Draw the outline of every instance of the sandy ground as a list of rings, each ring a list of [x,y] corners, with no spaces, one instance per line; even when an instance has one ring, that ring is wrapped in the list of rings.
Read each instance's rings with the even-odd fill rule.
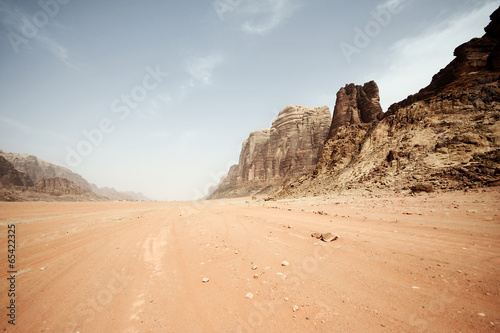
[[[0,330],[10,332],[386,332],[500,332],[500,189],[487,189],[477,192],[397,196],[316,198],[273,202],[245,199],[190,203],[0,203],[0,301],[1,307]],[[16,224],[16,326],[8,323],[7,224]],[[333,232],[341,235],[337,241],[326,243],[311,237],[312,232]]]

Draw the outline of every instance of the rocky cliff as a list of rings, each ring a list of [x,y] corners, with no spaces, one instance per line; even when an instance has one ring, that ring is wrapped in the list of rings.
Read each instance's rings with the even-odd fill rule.
[[[97,198],[98,196],[90,190],[83,188],[77,185],[73,182],[65,178],[55,177],[56,178],[41,179],[32,187],[29,190],[34,192],[43,193],[54,196],[61,196],[65,195],[82,196],[93,197]]]
[[[337,105],[351,104],[353,99],[340,90],[333,119],[340,119],[332,127],[318,164],[314,172],[286,185],[277,193],[275,197],[294,197],[325,194],[349,190],[378,191],[399,191],[422,188],[429,190],[440,189],[463,189],[499,183],[500,175],[500,91],[499,85],[500,71],[499,51],[500,11],[496,10],[491,16],[491,23],[485,28],[486,34],[481,38],[476,38],[456,48],[453,61],[432,78],[431,83],[417,93],[394,105],[383,115],[378,114],[369,121],[359,121],[361,113],[347,111],[337,115]]]
[[[0,150],[0,188],[10,188],[9,192],[9,196],[13,201],[16,197],[20,200],[29,200],[36,199],[34,193],[43,193],[47,195],[42,198],[45,200],[50,200],[50,195],[56,196],[67,195],[73,196],[67,200],[78,200],[77,196],[81,196],[80,200],[93,200],[97,198],[101,200],[109,199],[110,200],[133,201],[139,200],[146,201],[151,200],[140,193],[131,192],[129,193],[123,193],[118,191],[113,188],[106,187],[100,188],[93,184],[88,183],[83,177],[62,166],[47,162],[32,155],[11,153]],[[22,194],[27,191],[31,193],[29,198]],[[73,184],[79,188],[77,189],[72,185],[70,186],[65,180],[69,181]]]
[[[2,156],[0,154],[0,188],[12,188],[18,186],[27,186],[25,187],[33,186],[33,182],[31,180],[28,175],[15,169],[13,165],[7,160]]]
[[[339,90],[336,96],[337,97],[331,126],[329,132],[328,139],[334,136],[342,126],[366,123],[368,123],[382,118],[383,112],[380,103],[379,90],[377,85],[373,80],[361,86],[359,85],[349,84]]]
[[[85,189],[91,189],[90,185],[84,178],[65,167],[53,164],[40,159],[33,155],[10,153],[0,150],[0,156],[2,156],[6,159],[13,165],[15,169],[28,175],[31,180],[35,183],[43,179],[55,178],[56,177],[65,178]]]
[[[318,161],[324,143],[327,137],[331,121],[330,111],[328,107],[312,108],[308,107],[291,105],[283,109],[273,123],[272,127],[253,132],[243,143],[238,165],[232,167],[228,174],[211,196],[210,198],[232,197],[249,195],[264,191],[268,191],[283,182],[313,171]]]

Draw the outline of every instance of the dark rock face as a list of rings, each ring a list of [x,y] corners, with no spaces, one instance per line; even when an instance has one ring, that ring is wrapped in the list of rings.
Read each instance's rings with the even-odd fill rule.
[[[285,108],[280,112],[276,120],[272,123],[272,127],[253,132],[243,143],[238,165],[232,167],[226,177],[211,195],[211,199],[218,198],[251,195],[263,190],[268,190],[272,187],[294,178],[313,171],[317,163],[331,123],[331,115],[328,107],[313,108],[292,105]]]
[[[397,191],[415,189],[422,184],[437,190],[465,189],[499,183],[500,177],[500,69],[498,60],[500,12],[498,8],[491,16],[492,21],[486,29],[486,34],[481,38],[475,38],[454,50],[456,58],[448,65],[433,77],[431,84],[417,93],[398,103],[393,104],[379,120],[370,123],[338,121],[325,145],[316,170],[312,173],[286,185],[276,194],[276,198],[326,194],[339,191]],[[343,119],[354,118],[347,112],[342,112],[346,115]],[[338,97],[345,99],[344,92]]]
[[[2,156],[0,154],[0,187],[4,187],[8,188],[18,186],[22,187],[24,186],[28,187],[33,185],[33,183],[29,177],[24,173],[20,172],[14,168],[14,166]]]
[[[456,58],[443,69],[433,76],[431,83],[416,94],[408,96],[405,100],[391,105],[385,117],[391,116],[399,109],[410,105],[417,102],[431,98],[446,89],[453,88],[447,86],[456,84],[460,87],[466,85],[473,86],[477,86],[485,82],[495,82],[498,78],[498,73],[500,70],[500,46],[498,42],[500,37],[500,7],[490,17],[491,21],[485,29],[485,35],[481,38],[475,38],[457,47],[454,52]]]
[[[356,124],[369,123],[382,117],[383,113],[380,103],[379,92],[378,86],[373,80],[361,86],[359,85],[349,84],[342,88],[337,93],[337,98],[334,110],[332,124],[330,129],[328,138],[333,137],[340,127],[351,124]]]

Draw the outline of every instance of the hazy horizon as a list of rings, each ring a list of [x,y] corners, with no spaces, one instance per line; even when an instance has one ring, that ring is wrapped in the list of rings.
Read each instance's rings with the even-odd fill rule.
[[[9,152],[34,155],[49,162],[65,166],[100,187],[113,187],[120,191],[136,191],[156,200],[191,200],[200,198],[237,162],[242,142],[253,131],[270,126],[280,110],[293,104],[315,107],[326,105],[333,111],[336,92],[347,83],[363,84],[372,79],[378,84],[383,110],[429,84],[432,76],[451,61],[455,47],[475,37],[481,37],[493,11],[500,5],[500,1],[472,0],[419,1],[401,0],[370,1],[236,0],[166,2],[158,1],[99,1],[43,0],[32,2],[0,0],[0,101],[0,149]]]

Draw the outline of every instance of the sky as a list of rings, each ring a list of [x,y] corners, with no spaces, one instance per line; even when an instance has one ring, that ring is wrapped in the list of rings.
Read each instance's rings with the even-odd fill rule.
[[[475,37],[481,37],[492,13],[500,4],[500,0],[383,0],[379,1],[301,0],[48,0],[0,0],[0,150],[34,155],[44,160],[67,167],[99,186],[109,186],[121,191],[138,191],[155,200],[195,200],[205,195],[238,159],[242,143],[252,131],[271,126],[279,111],[292,104],[316,107],[327,105],[333,112],[336,92],[347,83],[362,84],[371,80],[378,83],[383,110],[429,84],[432,76],[451,61],[455,47]]]

